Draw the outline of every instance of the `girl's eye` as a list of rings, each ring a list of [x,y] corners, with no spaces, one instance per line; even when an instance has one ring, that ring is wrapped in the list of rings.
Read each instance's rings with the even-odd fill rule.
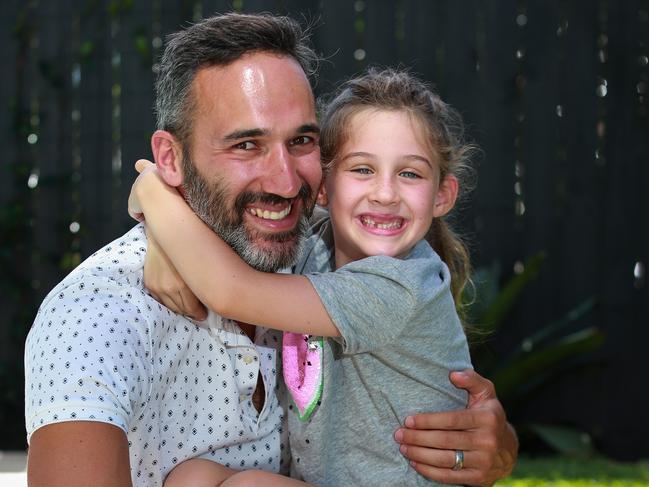
[[[373,173],[372,172],[369,168],[365,167],[357,167],[359,168],[354,168],[350,171],[358,174],[368,175]]]
[[[257,146],[251,141],[246,141],[238,143],[234,147],[235,149],[246,150],[251,150],[255,148]]]
[[[416,173],[412,171],[403,171],[399,174],[403,177],[411,179],[417,179],[421,177]]]

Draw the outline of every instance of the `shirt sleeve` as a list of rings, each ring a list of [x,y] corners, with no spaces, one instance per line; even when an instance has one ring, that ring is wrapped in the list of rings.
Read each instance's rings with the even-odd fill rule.
[[[448,287],[447,276],[443,271],[444,265],[436,254],[422,255],[418,251],[418,255],[405,260],[382,256],[374,256],[350,263],[333,272],[329,272],[307,275],[314,287],[332,320],[340,332],[344,353],[368,352],[393,343],[410,323],[413,317],[419,313],[421,308],[442,293]]]
[[[25,405],[28,439],[35,430],[44,425],[66,421],[83,420],[100,421],[114,424],[126,432],[133,412],[148,396],[150,370],[147,326],[138,308],[132,301],[130,292],[123,289],[110,290],[110,279],[94,278],[83,282],[76,282],[58,290],[43,303],[28,336],[25,349]]]

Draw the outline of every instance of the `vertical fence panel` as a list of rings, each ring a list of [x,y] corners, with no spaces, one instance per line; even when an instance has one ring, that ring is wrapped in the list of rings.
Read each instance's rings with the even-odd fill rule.
[[[408,0],[403,3],[403,46],[402,61],[421,77],[434,84],[439,92],[443,76],[438,61],[443,54],[444,42],[440,28],[444,21],[441,16],[442,6],[439,2],[421,2],[414,0]]]
[[[232,0],[203,0],[202,5],[202,12],[204,17],[208,17],[217,14],[221,14],[233,11],[232,10]]]
[[[0,7],[0,41],[4,47],[0,52],[0,62],[8,71],[5,76],[0,77],[0,104],[3,108],[0,112],[0,140],[9,141],[13,139],[15,131],[13,116],[14,112],[16,93],[16,70],[18,61],[18,46],[16,29],[18,20],[19,5],[15,2],[1,2]],[[13,195],[16,190],[11,174],[12,166],[16,160],[17,152],[15,143],[4,144],[5,149],[0,164],[0,205],[6,204]],[[14,74],[10,76],[12,70]]]
[[[601,48],[602,38],[597,45],[607,54],[604,64],[607,68],[607,95],[601,99],[606,101],[606,142],[603,159],[598,166],[602,173],[600,191],[590,193],[602,209],[592,221],[601,228],[599,252],[592,256],[604,262],[599,293],[602,297],[602,325],[610,337],[607,347],[616,367],[606,369],[606,388],[612,395],[622,398],[629,396],[628,384],[620,380],[621,371],[633,369],[644,354],[649,334],[646,311],[649,300],[649,291],[634,278],[636,261],[647,263],[649,243],[646,237],[649,218],[647,206],[649,127],[646,114],[648,71],[646,63],[639,57],[649,55],[649,1],[616,2],[608,1],[605,17],[598,20],[606,25],[607,43]],[[616,430],[607,430],[604,435],[607,452],[613,453],[624,449],[626,444],[646,441],[643,431],[628,413],[628,403],[623,400],[603,403],[601,418],[620,417]],[[628,333],[621,333],[619,328],[625,328]]]
[[[98,241],[107,242],[114,238],[117,230],[112,226],[114,196],[113,150],[112,85],[113,78],[111,40],[111,28],[112,18],[105,10],[102,4],[89,4],[81,1],[80,38],[80,83],[79,87],[80,109],[81,171],[82,189],[81,193],[82,207],[82,226],[84,239],[82,248],[84,255],[88,255],[94,251]]]
[[[516,68],[512,42],[516,34],[516,11],[513,1],[501,2],[483,2],[476,14],[476,28],[480,34],[476,44],[478,49],[477,60],[480,98],[476,101],[478,108],[470,135],[474,135],[484,155],[480,163],[478,184],[474,194],[475,220],[475,242],[473,246],[474,262],[490,264],[497,260],[509,271],[515,258],[516,248],[513,188],[515,183],[514,166],[516,157],[515,148],[514,112],[513,108]]]
[[[33,254],[34,262],[34,280],[45,287],[42,294],[60,277],[60,267],[63,256],[70,255],[73,236],[69,230],[74,207],[74,192],[73,165],[71,145],[71,116],[70,78],[73,35],[71,35],[73,14],[69,1],[60,6],[47,3],[36,10],[38,30],[38,52],[36,62],[38,69],[36,78],[38,111],[32,127],[37,139],[35,146],[37,152],[36,169],[39,183],[35,191],[34,224],[35,246]],[[71,270],[72,264],[67,266]]]
[[[331,92],[341,80],[345,79],[361,69],[360,61],[356,60],[354,56],[355,51],[360,48],[360,39],[355,24],[362,17],[354,10],[354,2],[342,0],[334,0],[323,2],[321,12],[321,26],[315,31],[314,42],[325,59],[320,66],[319,75],[319,81],[316,87],[316,93],[320,95]]]
[[[399,64],[399,58],[396,27],[397,11],[400,2],[365,2],[364,13],[364,17],[363,36],[366,41],[364,46],[365,56],[364,60],[367,65],[376,65],[380,67],[394,66]]]
[[[483,96],[477,67],[477,39],[475,34],[479,20],[479,13],[484,7],[484,2],[474,1],[466,2],[449,2],[441,4],[438,13],[437,28],[443,43],[435,47],[439,74],[439,91],[444,101],[452,105],[462,116],[469,137],[475,137],[473,133],[475,129],[480,127],[477,122],[482,109],[481,102]],[[475,209],[462,200],[450,217],[451,224],[460,232],[467,235],[469,242],[475,235]],[[474,166],[479,163],[480,158],[476,155],[473,161]]]
[[[121,59],[120,66],[120,110],[121,182],[118,203],[116,210],[120,216],[121,227],[126,228],[135,223],[128,216],[126,203],[131,186],[136,174],[132,164],[139,158],[151,158],[150,137],[155,127],[153,88],[154,78],[152,70],[153,58],[153,2],[149,0],[135,2],[132,9],[122,12],[120,16],[120,34],[118,44]]]
[[[3,426],[4,448],[21,448],[24,444],[24,431],[21,420],[23,408],[22,343],[36,300],[32,297],[30,259],[33,240],[32,228],[30,224],[32,205],[32,192],[26,183],[35,162],[27,141],[30,118],[29,100],[33,91],[33,84],[29,81],[33,70],[30,45],[34,27],[33,11],[27,5],[3,2],[0,8],[0,37],[4,47],[0,56],[5,72],[0,81],[0,142],[3,148],[3,154],[0,160],[0,222],[0,306],[2,313],[0,320],[0,381],[2,388],[0,395],[0,422]]]

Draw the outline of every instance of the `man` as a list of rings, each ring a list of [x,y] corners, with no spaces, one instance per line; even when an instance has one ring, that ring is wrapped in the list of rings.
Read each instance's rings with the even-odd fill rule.
[[[209,458],[231,468],[287,471],[283,411],[277,396],[276,359],[277,333],[211,316],[199,326],[155,301],[144,289],[142,275],[147,242],[143,227],[139,225],[82,263],[47,296],[35,321],[26,346],[26,411],[29,442],[28,478],[30,485],[93,485],[97,486],[160,485],[171,469],[188,458]],[[290,19],[270,16],[229,14],[208,19],[174,36],[166,48],[156,86],[158,129],[152,137],[153,156],[166,183],[179,187],[194,210],[251,265],[268,272],[289,266],[296,257],[321,176],[314,100],[308,80],[315,58],[298,25]],[[489,383],[470,371],[455,376],[455,384],[470,391],[469,410],[416,416],[394,435],[404,454],[421,474],[442,482],[488,485],[512,470],[518,444]],[[279,201],[291,201],[284,211],[275,211]]]

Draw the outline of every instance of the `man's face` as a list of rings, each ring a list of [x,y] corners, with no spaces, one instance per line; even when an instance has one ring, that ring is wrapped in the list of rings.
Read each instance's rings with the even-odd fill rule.
[[[230,65],[204,68],[198,72],[192,86],[195,105],[193,130],[190,142],[191,154],[185,153],[183,159],[184,184],[182,188],[188,202],[195,212],[248,263],[259,270],[274,271],[291,265],[298,254],[314,203],[321,175],[318,135],[313,96],[306,76],[296,60],[267,53],[256,53],[245,56]]]

